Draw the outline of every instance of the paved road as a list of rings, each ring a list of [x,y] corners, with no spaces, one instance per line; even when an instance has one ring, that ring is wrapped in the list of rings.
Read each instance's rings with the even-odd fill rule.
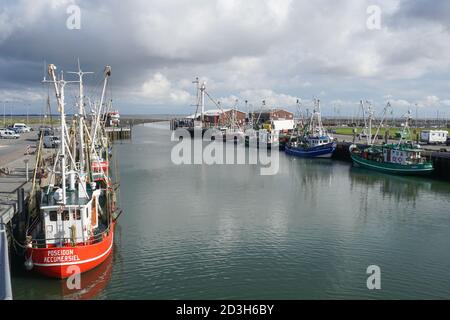
[[[30,189],[31,183],[26,180],[26,165],[24,160],[28,160],[28,164],[29,172],[28,179],[32,179],[32,174],[35,164],[35,154],[25,155],[28,144],[34,147],[30,149],[34,152],[37,141],[37,132],[33,130],[33,132],[22,134],[19,139],[0,139],[0,218],[5,222],[9,221],[16,210],[17,204],[17,188],[24,188],[27,193]]]
[[[21,157],[25,154],[28,145],[33,146],[32,151],[37,143],[37,131],[32,131],[32,132],[21,134],[21,137],[18,139],[0,139],[0,168],[7,167],[7,164]]]

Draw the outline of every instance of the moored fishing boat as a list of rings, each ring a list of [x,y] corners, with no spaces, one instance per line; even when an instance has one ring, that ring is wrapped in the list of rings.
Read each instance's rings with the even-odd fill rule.
[[[383,172],[395,174],[417,175],[428,174],[433,171],[433,166],[432,162],[421,156],[422,150],[419,145],[415,145],[411,143],[405,143],[403,144],[387,144],[379,146],[372,146],[361,148],[355,145],[350,146],[350,151],[351,157],[354,163],[362,167]]]
[[[304,128],[303,133],[299,135],[295,135],[291,136],[289,141],[285,144],[285,152],[290,155],[299,157],[312,158],[331,158],[336,148],[337,144],[332,137],[323,126],[320,111],[320,101],[315,99],[314,106],[315,107],[309,122]]]
[[[351,145],[349,148],[350,154],[354,164],[369,169],[392,174],[411,175],[422,175],[431,173],[433,170],[433,163],[422,156],[422,150],[419,144],[415,144],[405,139],[410,136],[409,128],[410,112],[408,112],[398,143],[385,144],[381,145],[375,145],[374,142],[378,134],[379,128],[373,140],[371,140],[371,125],[372,115],[369,111],[369,132],[368,145],[364,146]],[[385,113],[390,104],[385,109]]]
[[[286,154],[287,154],[299,157],[312,158],[331,158],[331,157],[336,149],[337,143],[331,140],[330,136],[309,136],[305,138],[291,139],[285,146],[285,150]]]
[[[61,78],[57,79],[54,65],[49,65],[50,83],[54,84],[58,107],[61,114],[61,143],[53,162],[48,167],[38,151],[37,163],[45,163],[36,171],[41,171],[40,186],[33,178],[33,191],[37,199],[36,214],[31,214],[32,221],[26,232],[26,267],[47,276],[57,278],[65,278],[71,275],[87,271],[101,264],[112,252],[115,224],[118,216],[116,204],[115,191],[111,180],[108,160],[98,154],[104,149],[102,145],[107,139],[104,133],[104,114],[102,110],[106,84],[110,73],[110,68],[106,67],[102,99],[91,122],[93,134],[89,134],[85,120],[82,77],[84,73],[78,70],[80,89],[79,113],[75,118],[74,125],[69,128],[66,122],[64,94],[64,87],[68,82]]]
[[[115,111],[109,111],[106,115],[106,121],[105,125],[108,127],[118,127],[120,124],[120,114],[118,110],[113,110]]]

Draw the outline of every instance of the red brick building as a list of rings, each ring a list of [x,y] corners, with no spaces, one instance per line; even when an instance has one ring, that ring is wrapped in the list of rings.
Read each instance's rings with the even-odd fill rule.
[[[254,112],[253,115],[255,120],[259,118],[259,123],[264,123],[271,120],[290,120],[294,119],[294,114],[291,112],[287,111],[283,109],[273,109],[271,110],[264,110],[260,113],[258,112]]]
[[[204,114],[204,120],[205,126],[210,127],[225,126],[230,124],[234,120],[235,125],[241,126],[245,124],[246,117],[246,113],[238,110],[230,109],[226,109],[222,110],[218,109],[212,110],[206,110]],[[200,116],[198,113],[196,120],[200,120]]]

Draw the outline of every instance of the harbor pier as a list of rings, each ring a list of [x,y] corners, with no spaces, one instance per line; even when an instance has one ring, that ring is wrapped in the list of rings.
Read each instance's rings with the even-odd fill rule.
[[[8,299],[12,299],[12,293],[10,275],[10,262],[11,250],[15,235],[24,234],[25,222],[26,203],[31,189],[31,184],[28,179],[32,176],[30,169],[30,162],[34,162],[27,154],[3,166],[0,172],[0,300]]]
[[[450,153],[448,152],[432,152],[431,155],[431,159],[433,163],[434,169],[433,176],[440,179],[450,182]]]
[[[105,128],[106,132],[108,136],[111,141],[122,140],[127,139],[131,139],[132,133],[132,128],[131,126],[129,127],[109,127]]]
[[[168,121],[168,119],[158,118],[137,117],[129,116],[123,116],[120,122],[120,126],[106,127],[105,129],[108,136],[111,141],[124,140],[132,138],[132,128],[136,125],[150,123],[155,122]]]

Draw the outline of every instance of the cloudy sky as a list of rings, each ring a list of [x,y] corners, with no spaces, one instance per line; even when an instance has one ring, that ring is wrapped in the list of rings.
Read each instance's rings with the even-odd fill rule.
[[[60,70],[71,71],[76,69],[76,58],[80,58],[84,70],[97,72],[87,80],[93,100],[98,93],[104,65],[111,65],[113,71],[109,93],[122,113],[193,113],[195,88],[191,81],[197,76],[206,81],[209,93],[225,107],[233,105],[238,98],[240,108],[245,110],[244,99],[258,109],[263,98],[269,107],[285,107],[295,110],[295,102],[299,97],[307,107],[314,97],[321,98],[324,115],[355,115],[359,99],[370,100],[379,111],[390,100],[398,116],[410,109],[415,113],[417,103],[420,115],[450,117],[450,0],[345,0],[341,1],[325,0],[310,1],[292,0],[88,0],[0,0],[0,101],[8,101],[5,112],[24,112],[26,107],[37,114],[44,106],[48,90],[41,82],[45,63],[54,63]],[[74,22],[70,9],[73,3],[80,8],[80,29],[70,29],[66,25]],[[379,26],[373,4],[380,9]],[[72,88],[68,95],[75,97],[76,91]]]

